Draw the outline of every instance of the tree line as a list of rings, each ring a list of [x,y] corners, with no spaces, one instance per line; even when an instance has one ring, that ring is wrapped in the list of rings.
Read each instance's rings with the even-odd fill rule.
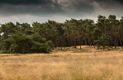
[[[110,15],[107,17],[100,15],[99,14],[97,22],[92,21],[94,20],[88,19],[83,19],[77,20],[75,19],[67,20],[63,23],[59,23],[55,21],[48,20],[47,22],[43,23],[35,22],[30,25],[31,24],[26,23],[22,23],[16,22],[16,24],[12,23],[13,22],[6,23],[1,25],[0,30],[0,50],[1,52],[10,53],[40,53],[44,52],[46,53],[51,52],[54,48],[59,47],[62,49],[62,48],[67,47],[71,47],[71,46],[76,48],[79,44],[81,49],[81,45],[85,45],[97,47],[99,49],[107,49],[119,47],[123,47],[123,18],[122,16],[119,20],[115,15]]]

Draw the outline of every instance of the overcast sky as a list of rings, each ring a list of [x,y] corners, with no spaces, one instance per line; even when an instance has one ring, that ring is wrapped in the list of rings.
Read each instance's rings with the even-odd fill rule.
[[[44,22],[48,20],[48,19],[53,20],[60,22],[64,22],[64,20],[72,18],[78,19],[82,18],[82,19],[86,18],[90,18],[96,20],[96,18],[99,14],[107,16],[110,14],[114,14],[118,16],[119,17],[123,16],[123,0],[0,0],[0,23],[13,22],[26,22],[31,23],[36,21],[40,22]]]

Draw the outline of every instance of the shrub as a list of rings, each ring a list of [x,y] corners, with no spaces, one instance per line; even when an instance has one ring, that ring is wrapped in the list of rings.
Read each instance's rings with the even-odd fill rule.
[[[1,47],[2,46],[1,50],[4,52],[9,53],[49,53],[53,49],[51,44],[53,43],[49,41],[48,41],[44,38],[43,38],[38,35],[37,36],[35,35],[26,35],[22,33],[18,33],[14,34],[10,36],[8,36],[10,37],[2,41]]]

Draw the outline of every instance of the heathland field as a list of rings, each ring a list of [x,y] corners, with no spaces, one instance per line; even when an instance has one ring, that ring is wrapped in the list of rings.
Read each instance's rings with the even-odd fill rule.
[[[0,54],[0,80],[123,80],[123,53],[122,49],[113,50],[109,51],[105,51],[101,50],[101,51],[95,49],[91,47],[83,46],[81,50],[77,49],[72,49],[68,50],[68,49],[63,51],[55,50],[50,54],[17,54],[19,55],[11,54]]]

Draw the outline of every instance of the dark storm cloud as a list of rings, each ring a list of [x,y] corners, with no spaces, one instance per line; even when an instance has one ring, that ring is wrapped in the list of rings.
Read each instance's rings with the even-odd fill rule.
[[[26,5],[31,4],[39,4],[50,3],[52,1],[50,0],[0,0],[1,5],[2,4],[7,4],[18,5],[22,5],[25,4],[23,5],[28,4]]]
[[[111,1],[109,2],[113,1],[123,3],[123,0],[97,0],[95,1],[102,2],[108,2]]]
[[[95,0],[96,2],[103,3],[111,5],[113,4],[111,3],[116,4],[122,4],[123,6],[123,0]]]
[[[118,8],[119,7],[118,5],[122,5],[120,7],[123,5],[123,0],[0,0],[0,12],[2,11],[15,13],[19,11],[19,13],[24,12],[31,12],[31,10],[33,14],[33,12],[37,12],[41,13],[41,12],[45,13],[60,12],[68,12],[70,11],[77,12],[75,11],[80,12],[92,12],[96,9],[93,8],[95,8],[95,4],[92,4],[95,2],[101,6],[104,7],[108,7],[113,8],[115,3],[116,4],[117,4],[117,6],[114,7]]]
[[[121,3],[123,3],[123,0],[113,0]]]
[[[9,14],[20,14],[27,13],[34,14],[32,13],[36,14],[34,13],[38,14],[38,13],[42,14],[47,13],[51,13],[52,12],[53,13],[63,11],[59,8],[61,7],[55,3],[51,0],[0,0],[0,13],[5,13],[2,15]]]
[[[81,11],[85,12],[89,12],[93,11],[93,7],[90,3],[90,1],[93,1],[91,0],[0,0],[0,12],[3,13],[9,14],[18,13],[38,13],[40,14],[49,13],[47,14],[54,13],[52,14],[56,13],[60,13],[73,12],[74,15],[74,12],[81,12]]]
[[[123,0],[95,0],[95,2],[96,2],[103,8],[111,10],[121,10],[122,13],[123,9]]]
[[[74,18],[79,17],[80,19],[80,15],[82,17],[86,17],[90,16],[92,17],[96,17],[101,14],[104,15],[108,15],[113,14],[123,16],[123,0],[0,0],[0,17],[3,16],[3,17],[10,16],[8,17],[14,16],[15,19],[17,17],[15,16],[21,15],[31,15],[31,17],[37,16],[39,16],[35,18],[40,18],[40,16],[45,16],[50,18],[51,16],[53,19],[54,14],[55,15],[59,16],[58,15],[66,17],[71,18],[74,16]],[[21,16],[18,18],[19,20]],[[7,20],[10,18],[5,19]],[[59,19],[58,17],[57,19]]]

